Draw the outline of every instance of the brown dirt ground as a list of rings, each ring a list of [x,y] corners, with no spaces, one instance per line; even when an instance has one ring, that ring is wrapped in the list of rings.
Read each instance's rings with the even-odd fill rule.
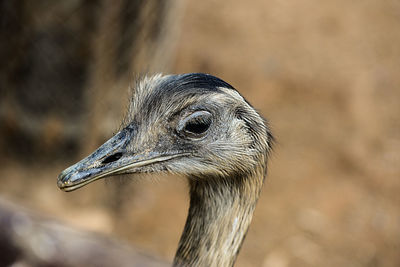
[[[278,142],[270,163],[270,171],[249,232],[238,259],[237,266],[285,267],[290,266],[400,266],[400,125],[399,121],[400,107],[400,2],[392,0],[336,1],[305,0],[301,1],[238,1],[192,0],[187,3],[173,72],[206,72],[214,74],[233,84],[257,109],[269,119]],[[76,192],[66,194],[56,189],[55,181],[59,172],[73,162],[38,164],[28,169],[20,162],[10,161],[0,169],[2,180],[0,190],[1,195],[82,228],[113,234],[171,261],[184,223],[188,204],[186,185],[182,179],[167,176],[156,182],[139,181],[124,187],[126,191],[132,190],[120,205],[111,200],[122,183],[97,183]]]

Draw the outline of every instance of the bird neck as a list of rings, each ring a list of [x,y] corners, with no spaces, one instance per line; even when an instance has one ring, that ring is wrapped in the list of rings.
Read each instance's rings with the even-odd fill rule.
[[[174,261],[174,266],[233,266],[251,221],[255,206],[261,190],[264,179],[265,172],[263,167],[259,167],[256,172],[250,175],[234,175],[230,177],[218,177],[211,179],[190,179],[190,206],[187,219],[185,226]]]

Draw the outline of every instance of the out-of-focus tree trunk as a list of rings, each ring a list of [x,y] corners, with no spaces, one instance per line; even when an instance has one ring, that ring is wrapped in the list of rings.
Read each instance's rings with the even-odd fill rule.
[[[55,266],[70,267],[93,266],[99,267],[104,266],[119,266],[140,267],[145,266],[160,267],[169,266],[167,263],[149,256],[130,247],[120,242],[95,233],[81,231],[53,220],[42,217],[10,203],[1,198],[0,199],[0,266],[25,266],[29,267],[42,266]]]

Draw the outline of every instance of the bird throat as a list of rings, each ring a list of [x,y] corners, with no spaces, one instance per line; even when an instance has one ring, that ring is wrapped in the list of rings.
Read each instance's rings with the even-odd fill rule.
[[[186,223],[175,257],[173,266],[233,266],[250,224],[255,207],[257,201],[261,190],[264,179],[264,168],[260,167],[257,172],[247,175],[235,175],[223,178],[219,177],[208,179],[190,179],[190,206]]]

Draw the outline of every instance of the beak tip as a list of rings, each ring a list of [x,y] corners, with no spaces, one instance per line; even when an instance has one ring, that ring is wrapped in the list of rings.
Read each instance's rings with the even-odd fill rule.
[[[64,183],[59,179],[57,181],[57,186],[60,188],[58,189],[62,189],[64,187]]]
[[[67,168],[66,170],[65,170],[59,174],[57,181],[57,185],[62,191],[70,182],[70,173]]]

